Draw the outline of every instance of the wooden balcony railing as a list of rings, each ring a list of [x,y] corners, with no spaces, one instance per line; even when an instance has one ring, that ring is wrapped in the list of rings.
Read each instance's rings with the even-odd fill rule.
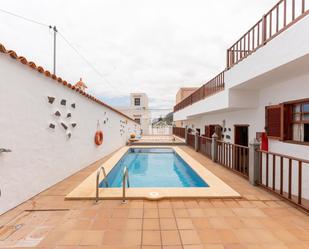
[[[281,0],[269,11],[247,32],[235,43],[227,50],[227,68],[230,68],[251,54],[264,45],[269,41],[282,32],[309,13],[309,0]]]
[[[173,135],[183,138],[185,138],[185,128],[179,127],[173,127]]]
[[[306,177],[304,177],[309,171],[309,160],[302,159],[280,154],[266,151],[259,150],[260,156],[260,174],[259,185],[274,193],[275,193],[309,211],[309,200],[308,195],[305,199],[302,194],[304,191],[302,190],[308,190],[308,182]],[[305,171],[305,174],[302,173]]]
[[[228,143],[221,141],[217,141],[217,162],[231,170],[232,170],[238,173],[246,178],[248,178],[249,174],[248,170],[249,168],[249,147]]]
[[[193,148],[195,148],[195,135],[188,133],[187,136],[187,145]]]
[[[256,180],[256,184],[270,191],[295,204],[309,212],[309,197],[308,193],[309,185],[308,179],[309,167],[309,159],[302,159],[281,154],[257,149],[255,151],[254,160],[252,167],[259,169],[259,179]],[[230,170],[242,176],[247,179],[249,178],[249,147],[225,142],[218,140],[214,140],[216,150],[216,154],[212,155],[213,143],[212,139],[202,136],[198,136],[191,134],[187,134],[187,145]],[[198,144],[194,143],[196,138],[198,139]]]
[[[202,153],[203,154],[209,158],[211,158],[211,150],[212,140],[213,139],[202,136],[199,136],[198,139],[199,139],[198,144],[198,152]]]
[[[203,99],[220,91],[224,90],[225,85],[224,80],[224,74],[225,70],[209,81],[190,95],[179,103],[174,106],[174,112],[178,111],[199,101]]]
[[[227,65],[226,69],[179,103],[174,106],[174,113],[189,106],[211,95],[223,90],[225,86],[224,81],[224,72],[248,56],[264,45],[279,34],[291,26],[296,22],[301,19],[309,13],[309,0],[280,0],[277,4],[262,17],[255,25],[227,50]]]

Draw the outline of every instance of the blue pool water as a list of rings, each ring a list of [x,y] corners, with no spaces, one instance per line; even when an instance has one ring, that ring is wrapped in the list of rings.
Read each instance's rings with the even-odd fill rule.
[[[130,186],[134,188],[145,187],[208,187],[208,184],[172,149],[166,148],[145,148],[141,149],[135,148],[131,148],[114,167],[107,176],[108,185],[115,188],[122,186],[122,179],[124,166],[127,166],[129,178]],[[103,180],[99,187],[105,187]]]

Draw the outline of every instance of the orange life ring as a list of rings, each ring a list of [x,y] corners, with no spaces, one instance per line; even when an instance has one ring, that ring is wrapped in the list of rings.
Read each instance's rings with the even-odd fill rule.
[[[103,142],[103,132],[101,131],[97,131],[95,134],[95,144],[97,145],[101,145]]]

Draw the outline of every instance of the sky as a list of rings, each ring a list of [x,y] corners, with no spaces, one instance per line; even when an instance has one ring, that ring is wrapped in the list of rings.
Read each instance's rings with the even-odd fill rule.
[[[71,83],[76,83],[81,76],[88,87],[87,91],[113,106],[124,106],[129,104],[129,92],[144,92],[148,95],[153,119],[170,111],[175,104],[176,93],[180,87],[200,86],[221,72],[226,67],[226,50],[234,43],[272,7],[278,0],[132,0],[0,0],[0,8],[45,24],[57,26],[58,32],[66,38],[79,54],[69,46],[58,33],[57,38],[57,75]],[[0,12],[0,43],[4,44],[7,49],[11,49],[49,70],[53,69],[53,32],[47,27],[22,20]],[[84,61],[80,55],[87,59],[90,64]]]

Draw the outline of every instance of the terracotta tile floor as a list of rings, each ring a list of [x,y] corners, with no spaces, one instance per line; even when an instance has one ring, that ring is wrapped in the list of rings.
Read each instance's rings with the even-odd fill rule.
[[[96,204],[92,201],[65,201],[63,197],[99,166],[106,158],[88,167],[31,199],[0,217],[0,248],[34,248],[57,249],[170,249],[302,249],[309,248],[309,216],[298,209],[259,188],[251,186],[246,180],[218,165],[213,163],[202,155],[195,152],[187,147],[183,147],[187,152],[237,191],[242,194],[243,199],[181,199],[154,201],[133,200],[121,205],[121,200],[106,200]]]

